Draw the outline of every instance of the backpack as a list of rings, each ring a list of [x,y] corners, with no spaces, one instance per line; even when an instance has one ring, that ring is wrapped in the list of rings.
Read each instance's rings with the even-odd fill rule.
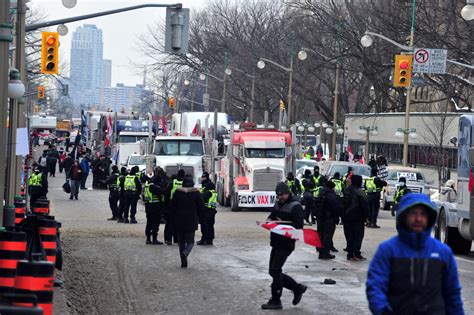
[[[62,187],[65,193],[69,194],[71,191],[71,187],[69,183],[69,181],[66,181],[63,185]]]

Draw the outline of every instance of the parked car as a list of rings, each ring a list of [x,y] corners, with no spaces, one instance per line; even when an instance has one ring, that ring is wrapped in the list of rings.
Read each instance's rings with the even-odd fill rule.
[[[399,181],[399,177],[405,177],[407,181],[406,183],[408,188],[414,193],[421,193],[430,194],[430,185],[433,183],[427,182],[425,175],[418,169],[414,168],[398,166],[387,166],[388,176],[386,179],[388,185],[385,190],[382,199],[382,208],[389,211],[394,202],[394,198]]]
[[[323,163],[323,167],[322,165],[321,173],[328,178],[332,178],[336,172],[339,172],[341,179],[348,171],[348,167],[352,167],[355,175],[359,175],[364,178],[370,177],[371,171],[370,166],[363,164],[355,163],[351,162],[335,161],[327,161]]]
[[[145,156],[137,154],[131,154],[127,159],[126,164],[125,162],[125,167],[130,171],[132,167],[137,166],[139,167],[139,171],[141,172],[145,170],[146,170],[146,160]]]

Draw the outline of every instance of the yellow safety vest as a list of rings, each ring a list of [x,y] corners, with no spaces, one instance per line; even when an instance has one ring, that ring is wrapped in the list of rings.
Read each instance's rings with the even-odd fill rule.
[[[315,184],[315,185],[319,186],[319,182],[320,182],[321,175],[318,175],[318,177],[313,176],[313,180]]]
[[[42,175],[40,172],[39,174],[33,173],[30,177],[29,182],[29,186],[33,186],[42,187]]]
[[[124,190],[127,191],[131,191],[133,192],[137,191],[137,186],[136,188],[135,180],[136,176],[134,175],[127,175],[125,178],[124,186]]]
[[[377,191],[377,187],[375,183],[375,177],[371,177],[367,179],[366,178],[365,185],[365,189],[366,193],[376,193]]]
[[[160,201],[160,200],[159,196],[156,195],[151,192],[150,187],[154,184],[152,184],[148,181],[147,181],[144,186],[144,195],[145,203],[156,203]]]
[[[181,188],[183,184],[183,181],[180,181],[176,179],[173,180],[173,185],[171,190],[170,199],[173,199],[174,194],[177,188]]]
[[[333,179],[331,180],[335,185],[335,192],[337,196],[342,197],[343,193],[342,195],[342,185],[343,185],[341,180],[337,179]]]
[[[406,194],[407,188],[406,186],[398,186],[394,198],[394,203],[397,204],[399,204],[398,203],[402,197]]]
[[[318,198],[320,194],[320,188],[322,187],[318,186],[316,187],[315,187],[313,191],[312,190],[313,196],[314,198]]]
[[[217,204],[217,192],[214,190],[209,190],[210,193],[211,191],[211,196],[208,200],[204,205],[204,206],[208,208],[212,208],[215,209]]]

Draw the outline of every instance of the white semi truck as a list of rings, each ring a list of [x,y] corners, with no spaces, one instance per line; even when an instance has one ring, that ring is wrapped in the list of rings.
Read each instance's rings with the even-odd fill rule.
[[[474,129],[474,115],[462,115],[459,119],[457,147],[458,145],[458,166],[456,191],[454,200],[448,201],[436,201],[439,212],[438,218],[434,230],[435,237],[450,246],[454,253],[459,254],[469,254],[474,238],[474,144],[474,139],[473,135]]]

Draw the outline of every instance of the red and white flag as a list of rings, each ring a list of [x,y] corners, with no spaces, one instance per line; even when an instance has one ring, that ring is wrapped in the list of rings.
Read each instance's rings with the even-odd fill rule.
[[[349,144],[347,148],[347,149],[349,156],[349,160],[351,163],[354,159],[354,155],[352,149],[352,148]]]
[[[107,125],[106,136],[104,143],[105,146],[108,147],[110,146],[113,130],[113,127],[112,116],[109,116],[107,121]]]
[[[162,132],[163,134],[167,134],[168,130],[167,132],[166,120],[165,115],[162,115],[161,119],[162,121]]]
[[[362,155],[359,161],[360,161],[360,164],[365,164],[365,160],[364,155]]]
[[[322,246],[319,235],[317,231],[312,229],[297,229],[290,225],[282,224],[274,222],[257,221],[257,225],[258,225],[272,232],[286,237],[294,240],[301,241],[311,246],[321,248]]]

